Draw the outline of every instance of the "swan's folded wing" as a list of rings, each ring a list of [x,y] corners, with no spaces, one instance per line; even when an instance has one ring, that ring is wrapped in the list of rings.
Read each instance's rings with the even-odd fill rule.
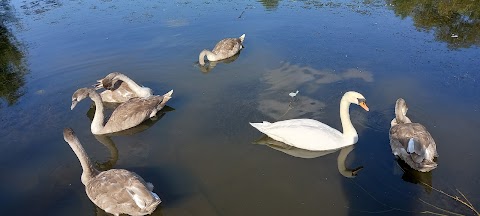
[[[144,120],[149,119],[152,112],[157,112],[158,106],[163,100],[163,96],[151,96],[147,98],[133,98],[122,104],[115,109],[107,123],[105,125],[104,129],[106,133],[115,132],[121,131],[135,126],[141,124]]]
[[[409,153],[414,153],[423,157],[425,156],[427,149],[431,145],[436,145],[432,137],[429,133],[424,126],[418,123],[408,123],[406,124],[402,124],[396,125],[391,128],[390,133],[391,138],[399,141],[403,147],[403,148],[407,149]]]
[[[147,207],[160,203],[158,196],[151,191],[148,184],[141,177],[134,173],[123,169],[114,169],[103,172],[89,182],[86,187],[87,194],[96,205],[108,212],[119,212],[123,213],[142,212]]]
[[[89,182],[86,186],[86,190],[87,194],[92,201],[98,206],[108,212],[112,212],[108,210],[128,207],[133,208],[138,208],[135,202],[131,198],[125,189],[125,188],[129,183],[129,179],[136,176],[132,176],[129,171],[123,170],[116,170],[110,170],[103,172]]]
[[[214,54],[221,55],[225,58],[228,57],[232,56],[238,52],[241,48],[241,42],[239,38],[226,38],[217,43],[213,50],[212,51]]]
[[[320,151],[336,149],[343,147],[344,145],[342,133],[318,121],[310,119],[293,119],[271,123],[268,122],[252,124],[256,128],[270,137],[278,141],[303,149],[314,151]]]

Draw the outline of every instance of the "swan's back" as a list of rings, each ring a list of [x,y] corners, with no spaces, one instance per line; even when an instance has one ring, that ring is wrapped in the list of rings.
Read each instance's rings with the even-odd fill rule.
[[[165,97],[163,96],[151,96],[146,98],[132,98],[119,106],[114,110],[104,128],[102,131],[103,134],[107,133],[111,133],[125,130],[133,127],[138,125],[147,119],[154,116],[157,111],[161,109],[160,105]]]
[[[321,151],[338,149],[353,144],[346,142],[342,133],[335,129],[325,124],[315,120],[309,119],[292,119],[272,123],[268,122],[258,123],[249,123],[263,133],[272,138],[279,141],[298,148],[314,151]]]
[[[103,102],[112,103],[122,103],[127,101],[131,98],[138,97],[138,95],[124,82],[120,80],[118,80],[113,84],[113,88],[109,90],[105,90],[99,94],[101,97]],[[105,83],[103,86],[105,87]]]
[[[394,126],[390,129],[390,135],[392,139],[399,140],[403,147],[407,148],[410,138],[415,138],[419,140],[421,144],[427,148],[432,145],[432,146],[436,145],[431,135],[424,126],[418,123],[407,123],[405,124],[398,124]]]
[[[150,184],[145,182],[141,177],[134,173],[123,169],[111,169],[113,170],[104,171],[88,182],[86,186],[86,192],[89,198],[99,207],[112,214],[118,214],[141,215],[151,214],[156,208],[161,201],[159,197],[154,193],[152,191],[154,187]]]
[[[242,42],[240,38],[225,38],[227,39],[223,39],[217,43],[212,52],[213,53],[217,55],[218,59],[223,59],[228,58],[233,56],[240,51],[243,47]]]
[[[418,123],[406,123],[404,124],[398,124],[391,127],[389,135],[390,139],[390,143],[393,154],[398,156],[414,169],[424,172],[426,172],[436,168],[437,164],[433,161],[435,157],[439,157],[436,148],[436,144],[432,136],[424,126]],[[410,143],[410,151],[409,149],[409,145]]]

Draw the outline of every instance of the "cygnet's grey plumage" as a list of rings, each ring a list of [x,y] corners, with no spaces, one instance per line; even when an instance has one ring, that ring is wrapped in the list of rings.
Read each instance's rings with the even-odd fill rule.
[[[201,65],[205,65],[204,57],[205,58],[206,56],[209,61],[217,61],[231,57],[238,53],[243,47],[243,43],[245,36],[245,34],[244,34],[238,38],[225,38],[218,42],[212,51],[206,50],[206,49],[202,51],[199,55],[199,64]]]
[[[412,123],[410,119],[406,115],[408,109],[405,100],[400,98],[396,101],[395,112],[396,117],[392,121],[389,135],[390,139],[390,143],[393,154],[397,156],[412,168],[422,172],[428,172],[436,168],[437,164],[433,159],[438,156],[436,148],[436,144],[432,136],[424,126],[418,123]]]
[[[72,129],[68,128],[63,130],[64,140],[68,143],[80,161],[83,171],[80,179],[85,186],[86,194],[94,204],[108,213],[115,215],[126,214],[136,216],[151,214],[157,207],[161,201],[157,194],[153,193],[153,184],[144,182],[144,179],[135,173],[122,169],[113,169],[101,172],[96,169],[91,162],[81,144]]]
[[[96,81],[98,82],[94,85],[96,90],[104,88],[105,90],[100,93],[103,102],[110,103],[122,103],[127,101],[132,98],[139,97],[145,98],[154,95],[151,89],[147,87],[141,86],[127,76],[121,73],[117,72],[112,72],[102,79]]]
[[[104,125],[104,107],[100,95],[92,89],[88,88],[80,88],[72,96],[72,104],[71,109],[73,110],[77,103],[87,97],[90,97],[95,104],[95,114],[91,126],[91,130],[93,134],[107,134],[122,131],[134,127],[138,125],[147,119],[155,116],[158,111],[162,109],[171,97],[173,90],[161,96],[156,95],[143,98],[132,98],[121,104],[115,109],[106,123]]]

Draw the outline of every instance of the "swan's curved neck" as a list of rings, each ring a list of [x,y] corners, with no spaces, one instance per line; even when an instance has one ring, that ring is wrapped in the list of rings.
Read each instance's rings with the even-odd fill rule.
[[[410,119],[404,115],[400,109],[401,108],[396,107],[395,110],[396,123],[399,124],[410,123]]]
[[[358,140],[358,135],[356,131],[351,122],[349,112],[349,107],[351,103],[347,101],[346,101],[344,97],[342,97],[342,99],[340,103],[340,115],[343,131],[343,135],[345,138],[352,139],[353,142],[350,144],[355,144]]]
[[[89,96],[91,99],[95,104],[95,114],[91,124],[91,130],[93,134],[100,134],[100,133],[104,128],[104,108],[103,103],[99,94],[92,90],[89,94]]]
[[[216,57],[216,55],[210,51],[208,50],[203,50],[199,55],[199,61],[200,65],[205,65],[205,60],[204,62],[205,55],[209,61],[215,61]]]
[[[84,149],[76,137],[70,142],[68,142],[68,143],[76,155],[79,160],[83,170],[83,172],[81,176],[81,180],[84,185],[87,185],[88,182],[100,172],[92,165],[92,164],[89,158]]]
[[[149,93],[147,91],[146,93],[144,87],[139,85],[134,81],[128,77],[122,74],[119,74],[114,77],[114,78],[122,81],[126,83],[131,90],[141,97],[147,97],[150,95],[145,95]]]

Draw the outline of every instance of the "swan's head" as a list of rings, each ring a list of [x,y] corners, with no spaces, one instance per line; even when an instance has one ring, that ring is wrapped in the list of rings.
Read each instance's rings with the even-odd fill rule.
[[[74,92],[74,94],[72,96],[72,101],[71,110],[73,110],[75,106],[76,106],[78,102],[84,99],[89,96],[89,95],[92,90],[87,88],[81,88]]]
[[[369,109],[366,103],[366,101],[365,97],[361,94],[357,92],[353,91],[348,91],[350,92],[346,92],[343,97],[342,100],[345,100],[350,103],[356,104],[360,106],[367,111],[369,111]]]
[[[76,136],[74,132],[71,128],[65,128],[63,132],[64,138],[64,140],[68,143],[70,143],[79,142],[77,137]]]
[[[200,66],[204,66],[205,65],[205,61],[204,59],[206,55],[208,60],[207,52],[208,53],[209,51],[205,49],[199,54],[199,62]]]
[[[356,168],[351,170],[347,169],[343,170],[340,171],[340,174],[347,178],[355,178],[358,174],[364,167],[362,166],[360,166]]]
[[[398,98],[400,99],[397,99],[395,107],[395,115],[398,116],[406,116],[408,109],[406,102],[403,98]]]

